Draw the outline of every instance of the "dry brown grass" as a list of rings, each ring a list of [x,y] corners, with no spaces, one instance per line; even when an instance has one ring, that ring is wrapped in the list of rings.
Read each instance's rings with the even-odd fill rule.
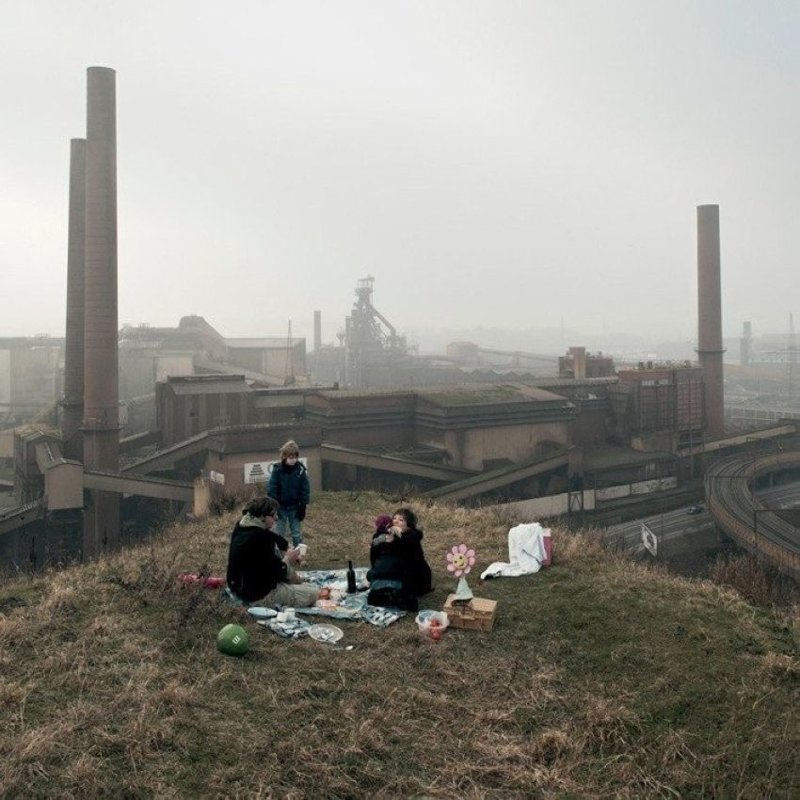
[[[748,553],[737,553],[719,558],[712,567],[711,579],[717,583],[732,587],[748,600],[760,606],[787,605],[800,600],[797,589],[797,585],[762,560]]]
[[[792,709],[798,698],[798,664],[790,617],[760,609],[729,588],[683,580],[607,555],[594,534],[554,529],[554,566],[534,577],[470,582],[476,594],[499,600],[499,616],[491,635],[450,629],[438,644],[421,636],[410,618],[382,631],[360,623],[340,623],[354,651],[336,651],[309,640],[283,641],[220,602],[216,592],[175,581],[180,571],[222,574],[234,512],[201,522],[178,524],[150,543],[89,565],[0,586],[0,797],[450,798],[573,797],[790,797],[798,775]],[[400,500],[365,492],[317,497],[305,526],[311,568],[342,567],[349,558],[364,564],[374,516],[400,506]],[[455,582],[445,572],[444,552],[464,540],[478,549],[479,568],[507,557],[506,534],[514,519],[495,512],[416,503],[437,587],[424,605],[440,608]],[[251,651],[242,659],[225,658],[215,648],[216,631],[233,620],[244,621],[251,635]]]

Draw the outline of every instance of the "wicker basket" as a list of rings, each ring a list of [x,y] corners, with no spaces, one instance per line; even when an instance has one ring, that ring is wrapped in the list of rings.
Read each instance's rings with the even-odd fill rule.
[[[444,608],[449,619],[451,627],[463,629],[476,630],[487,632],[491,631],[495,620],[497,601],[483,598],[473,597],[469,602],[456,601],[456,594],[450,594],[447,599]]]

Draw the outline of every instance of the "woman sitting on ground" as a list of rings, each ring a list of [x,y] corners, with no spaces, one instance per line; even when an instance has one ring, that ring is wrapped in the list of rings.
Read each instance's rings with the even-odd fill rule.
[[[287,539],[271,530],[276,522],[279,504],[273,497],[265,496],[250,501],[244,510],[242,518],[235,525],[231,535],[227,568],[227,587],[235,599],[249,606],[260,599],[265,606],[302,607],[312,606],[320,596],[318,588],[299,579],[292,567],[302,563],[300,551],[296,548],[289,549]]]
[[[408,508],[399,508],[391,519],[385,515],[377,518],[370,551],[371,568],[366,576],[371,586],[367,601],[371,605],[400,608],[413,611],[418,609],[418,597],[432,591],[431,569],[426,561],[422,547],[423,533],[417,526],[416,514]]]

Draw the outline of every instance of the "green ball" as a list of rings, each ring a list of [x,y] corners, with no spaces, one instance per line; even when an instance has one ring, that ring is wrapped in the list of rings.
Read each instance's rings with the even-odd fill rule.
[[[222,653],[233,656],[242,656],[248,651],[249,645],[249,637],[247,632],[242,626],[235,624],[227,624],[219,632],[217,638],[217,644],[218,648]]]

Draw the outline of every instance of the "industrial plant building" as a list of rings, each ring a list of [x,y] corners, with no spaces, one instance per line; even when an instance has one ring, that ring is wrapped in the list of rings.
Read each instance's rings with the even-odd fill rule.
[[[489,349],[470,342],[453,342],[443,357],[421,357],[373,303],[374,278],[359,280],[354,304],[334,347],[321,345],[320,312],[316,312],[313,352],[306,353],[305,339],[288,335],[241,339],[226,338],[198,315],[183,317],[175,328],[123,325],[119,331],[117,315],[115,72],[94,66],[87,71],[87,137],[71,142],[66,336],[63,344],[17,347],[0,339],[0,411],[14,424],[26,401],[35,406],[46,396],[61,396],[57,419],[0,431],[0,459],[12,466],[14,507],[0,514],[0,558],[41,564],[68,551],[71,557],[92,558],[125,542],[133,519],[145,519],[144,504],[162,504],[173,513],[205,514],[214,498],[262,487],[281,444],[290,437],[299,443],[315,489],[376,489],[461,502],[487,503],[565,495],[567,511],[582,510],[584,489],[648,481],[642,492],[674,487],[682,479],[680,463],[688,459],[691,470],[706,444],[723,441],[724,428],[718,207],[698,207],[698,365],[649,362],[618,371],[611,358],[573,346],[561,359],[532,352]]]
[[[52,406],[56,398],[61,397],[63,374],[63,339],[41,336],[37,337],[14,337],[0,338],[0,428],[12,426],[26,421],[43,409]]]

